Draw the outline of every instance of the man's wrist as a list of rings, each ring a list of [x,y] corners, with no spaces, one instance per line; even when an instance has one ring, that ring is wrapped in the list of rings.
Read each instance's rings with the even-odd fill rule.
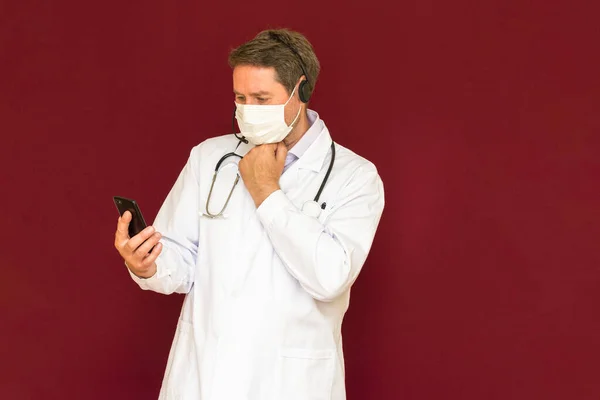
[[[148,279],[152,277],[156,274],[157,270],[156,262],[152,264],[149,268],[142,272],[137,272],[132,269],[127,262],[128,261],[124,261],[125,265],[133,275],[134,275],[138,278],[143,279]]]
[[[260,188],[258,191],[254,197],[253,195],[253,199],[257,208],[261,205],[264,200],[268,198],[271,194],[278,190],[280,190],[280,188],[278,184],[272,184],[274,185],[270,185]]]

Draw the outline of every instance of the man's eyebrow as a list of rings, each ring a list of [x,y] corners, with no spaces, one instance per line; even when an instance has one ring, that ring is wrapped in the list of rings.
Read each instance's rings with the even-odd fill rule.
[[[256,92],[250,93],[250,96],[255,97],[257,97],[267,95],[271,95],[271,93],[267,91],[258,91],[260,92]],[[234,90],[234,94],[242,96],[244,95]]]

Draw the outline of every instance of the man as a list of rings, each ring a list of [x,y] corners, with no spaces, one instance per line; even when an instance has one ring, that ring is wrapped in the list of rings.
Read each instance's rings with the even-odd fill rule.
[[[306,104],[314,88],[320,67],[311,45],[302,34],[286,30],[268,30],[260,33],[251,41],[232,51],[229,61],[232,68],[237,120],[243,138],[232,134],[209,139],[196,146],[160,210],[154,224],[132,238],[127,235],[131,214],[127,212],[118,221],[115,245],[125,262],[132,278],[142,289],[168,294],[175,292],[186,294],[163,380],[160,399],[244,400],[345,399],[344,370],[341,331],[342,319],[348,307],[350,289],[366,259],[384,206],[383,185],[373,164],[333,141],[324,123]]]

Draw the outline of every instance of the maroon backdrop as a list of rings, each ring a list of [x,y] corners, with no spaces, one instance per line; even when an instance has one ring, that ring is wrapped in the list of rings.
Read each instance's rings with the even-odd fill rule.
[[[194,145],[211,136],[229,132],[233,98],[227,52],[264,28],[285,26],[304,32],[314,45],[323,67],[312,104],[329,126],[335,140],[376,163],[385,184],[387,204],[370,257],[354,289],[344,331],[349,399],[600,399],[600,251],[599,163],[600,99],[597,10],[594,2],[542,1],[466,1],[418,0],[406,2],[315,2],[86,1],[0,0],[1,265],[0,292],[0,398],[5,399],[156,399],[183,296],[142,292],[130,279],[112,244],[117,214],[110,196],[121,195],[137,199],[148,219],[152,220]]]

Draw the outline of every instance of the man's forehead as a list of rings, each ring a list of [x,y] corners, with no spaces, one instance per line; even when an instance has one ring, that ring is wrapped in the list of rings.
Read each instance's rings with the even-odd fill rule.
[[[264,94],[270,94],[284,86],[275,79],[275,71],[273,67],[264,67],[248,65],[241,65],[235,67],[233,71],[233,79],[234,93],[239,94],[251,92],[253,95]]]
[[[271,83],[276,81],[276,74],[275,69],[271,67],[245,66],[236,66],[233,71],[233,77],[234,81],[247,81],[258,82]]]

